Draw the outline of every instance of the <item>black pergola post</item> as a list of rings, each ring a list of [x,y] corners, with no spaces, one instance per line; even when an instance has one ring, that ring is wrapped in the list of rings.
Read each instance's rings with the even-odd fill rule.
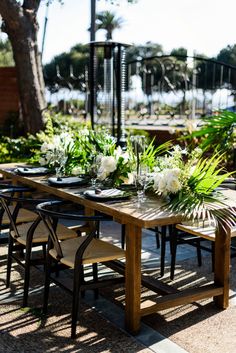
[[[109,59],[113,59],[114,63],[111,74],[113,75],[114,81],[113,78],[110,87],[112,100],[111,104],[112,108],[110,114],[111,132],[117,139],[117,143],[123,147],[125,146],[125,135],[124,131],[125,117],[125,103],[124,98],[126,73],[125,66],[125,55],[126,47],[130,45],[108,40],[104,42],[90,42],[90,72],[89,76],[90,98],[90,108],[91,124],[93,128],[97,119],[95,119],[96,113],[96,99],[97,95],[96,82],[96,48],[103,48],[104,54],[104,60]]]
[[[96,113],[96,60],[96,54],[95,50],[94,45],[91,44],[90,47],[89,69],[89,108],[91,123],[91,127],[94,128],[94,124]],[[90,42],[94,42],[95,41],[96,29],[96,0],[91,0],[91,13],[90,34]]]

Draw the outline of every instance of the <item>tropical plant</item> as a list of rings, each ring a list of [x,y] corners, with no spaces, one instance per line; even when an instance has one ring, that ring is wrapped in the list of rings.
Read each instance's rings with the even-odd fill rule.
[[[106,39],[108,40],[112,40],[112,35],[114,30],[119,29],[123,26],[122,25],[124,22],[123,18],[119,17],[116,17],[116,14],[108,11],[102,11],[96,15],[96,28],[97,30],[104,29],[106,32]]]
[[[214,210],[218,208],[224,204],[224,197],[216,188],[221,185],[224,180],[229,177],[232,173],[226,172],[220,165],[223,158],[222,154],[215,154],[209,158],[202,158],[200,149],[196,149],[190,153],[176,146],[168,155],[163,158],[159,159],[158,167],[153,175],[153,188],[156,193],[167,198],[164,208],[172,212],[176,212],[180,213],[187,218],[202,218],[214,216]]]
[[[236,141],[236,134],[235,130],[236,122],[236,113],[228,111],[222,111],[218,113],[218,115],[202,118],[204,124],[200,130],[195,131],[189,136],[187,138],[198,138],[200,148],[207,152],[220,151],[225,154],[225,161],[230,168],[235,168],[234,161],[234,149]]]

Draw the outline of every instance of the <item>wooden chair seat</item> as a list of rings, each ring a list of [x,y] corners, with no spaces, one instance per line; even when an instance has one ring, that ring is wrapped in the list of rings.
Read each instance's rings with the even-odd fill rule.
[[[209,251],[212,255],[212,268],[214,271],[214,255],[215,237],[216,227],[213,222],[199,220],[199,221],[192,222],[194,221],[184,222],[180,224],[176,224],[173,230],[171,237],[171,273],[170,277],[173,281],[174,277],[177,246],[179,244],[188,244],[193,245],[197,248],[198,264],[201,267],[201,250]],[[231,237],[236,237],[236,227],[231,228]],[[211,247],[202,245],[202,241],[211,241]]]
[[[19,213],[17,217],[17,223],[31,222],[35,220],[36,219],[38,215],[32,211],[23,208],[19,210]],[[4,212],[2,220],[2,225],[6,225],[9,224],[9,218],[6,213],[7,212]],[[14,207],[15,206],[9,206],[11,213],[12,214]]]
[[[114,245],[99,239],[94,238],[90,243],[86,249],[83,255],[83,264],[90,264],[100,262],[104,262],[112,260],[124,258],[125,256],[125,251],[122,249]],[[84,241],[86,236],[82,237],[78,237],[74,239],[67,240],[61,243],[61,247],[63,256],[60,260],[61,263],[71,268],[74,268],[74,263],[77,250]],[[55,259],[57,259],[57,253],[55,249],[51,249],[49,252],[51,256]]]
[[[203,222],[198,223],[200,222],[193,223],[191,222],[187,223],[188,222],[181,224],[177,224],[176,227],[177,229],[182,231],[193,235],[198,236],[211,241],[215,241],[215,233],[216,229],[214,225],[204,224],[203,223]],[[231,231],[231,237],[235,237],[236,235],[236,228],[233,228]]]
[[[35,230],[33,238],[32,243],[47,243],[49,235],[49,233],[44,223],[40,223]],[[10,231],[11,236],[15,239],[17,240],[17,242],[25,246],[26,246],[28,230],[32,224],[32,222],[28,223],[22,224],[17,227],[20,236],[17,237],[15,231]],[[58,232],[59,240],[63,240],[78,237],[77,233],[72,230],[61,224],[58,224],[57,229],[58,227]]]

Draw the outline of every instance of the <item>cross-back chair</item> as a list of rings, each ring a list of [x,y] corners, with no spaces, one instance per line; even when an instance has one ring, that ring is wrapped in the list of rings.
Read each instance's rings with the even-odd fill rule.
[[[79,305],[81,293],[86,289],[93,289],[123,281],[123,277],[119,277],[103,280],[98,277],[98,263],[106,264],[110,261],[124,258],[126,254],[124,250],[112,244],[98,238],[97,233],[98,228],[97,223],[104,220],[104,216],[100,215],[90,216],[80,215],[73,213],[64,212],[63,208],[67,203],[56,202],[49,202],[37,205],[37,209],[45,224],[50,234],[50,241],[47,256],[43,312],[47,312],[50,282],[53,281],[60,286],[65,287],[62,283],[59,283],[57,278],[53,275],[53,263],[73,271],[72,309],[71,337],[74,338],[76,335],[76,327],[78,316]],[[59,219],[62,219],[87,222],[91,225],[91,230],[83,236],[61,242],[59,240],[57,224]],[[84,275],[84,265],[92,265],[92,279],[88,281]],[[56,208],[60,206],[60,211]]]
[[[0,244],[7,243],[8,241],[8,237],[7,235],[2,233],[2,231],[9,228],[9,223],[10,225],[9,219],[3,207],[0,204]],[[22,186],[15,186],[11,184],[9,180],[5,182],[1,181],[0,186],[0,192],[4,192],[4,190],[9,189],[11,189],[11,196],[17,195],[21,196],[24,192],[28,192],[28,191],[32,192],[32,189],[27,188]],[[29,222],[34,220],[37,216],[35,213],[30,210],[23,208],[21,208],[17,216],[16,222],[18,223]],[[10,210],[12,211],[13,209],[13,205],[9,205]]]
[[[31,209],[35,209],[36,205],[41,202],[45,201],[45,199],[36,199],[28,197],[24,197],[24,193],[30,190],[25,187],[18,188],[19,196],[15,196],[15,188],[10,187],[0,191],[0,199],[3,210],[8,218],[9,226],[9,236],[8,249],[7,264],[6,287],[10,287],[10,282],[12,263],[13,259],[15,261],[24,268],[24,280],[23,307],[27,306],[28,298],[30,275],[30,266],[38,264],[45,264],[46,254],[46,247],[48,240],[48,231],[38,214],[32,211],[30,211],[34,218],[25,218],[19,222],[19,217],[21,217],[22,209],[26,209],[27,206]],[[60,239],[66,239],[77,236],[77,233],[62,224],[58,225]],[[32,255],[32,249],[39,246],[42,247],[42,252],[40,258],[34,258]],[[14,190],[14,195],[12,194]]]

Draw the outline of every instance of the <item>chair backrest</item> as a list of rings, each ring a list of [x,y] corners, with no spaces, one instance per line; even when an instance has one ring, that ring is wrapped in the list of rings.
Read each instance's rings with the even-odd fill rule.
[[[2,221],[5,210],[8,216],[8,212],[6,210],[6,206],[9,206],[11,202],[10,203],[10,198],[13,198],[15,194],[22,196],[23,192],[31,190],[30,189],[25,187],[19,186],[15,186],[9,183],[0,183],[0,193],[4,194],[8,194],[10,196],[8,200],[5,200],[5,205],[3,205],[2,201],[0,204],[0,228],[3,228]],[[17,210],[15,210],[15,214],[17,214]],[[10,223],[10,218],[9,221]]]
[[[24,197],[24,192],[32,192],[32,189],[25,187],[16,186],[18,187],[11,186],[0,190],[0,200],[2,207],[3,212],[5,212],[9,220],[10,229],[15,232],[15,238],[19,237],[19,233],[17,227],[17,219],[20,209],[30,204],[35,206],[33,207],[35,208],[37,204],[45,201],[46,200]],[[36,228],[37,224],[41,221],[41,217],[36,217],[34,225],[32,231]]]
[[[86,248],[91,241],[96,235],[98,227],[98,222],[103,221],[108,219],[102,215],[89,216],[82,214],[78,214],[74,212],[68,212],[68,206],[76,206],[70,202],[64,201],[51,201],[36,205],[36,210],[40,215],[49,232],[50,238],[56,251],[57,255],[57,259],[59,260],[63,257],[63,253],[61,248],[59,238],[58,240],[57,228],[58,220],[71,220],[81,222],[91,222],[91,232],[84,237],[84,241],[82,242],[77,254],[78,257],[81,258]],[[63,211],[59,211],[60,208]]]

